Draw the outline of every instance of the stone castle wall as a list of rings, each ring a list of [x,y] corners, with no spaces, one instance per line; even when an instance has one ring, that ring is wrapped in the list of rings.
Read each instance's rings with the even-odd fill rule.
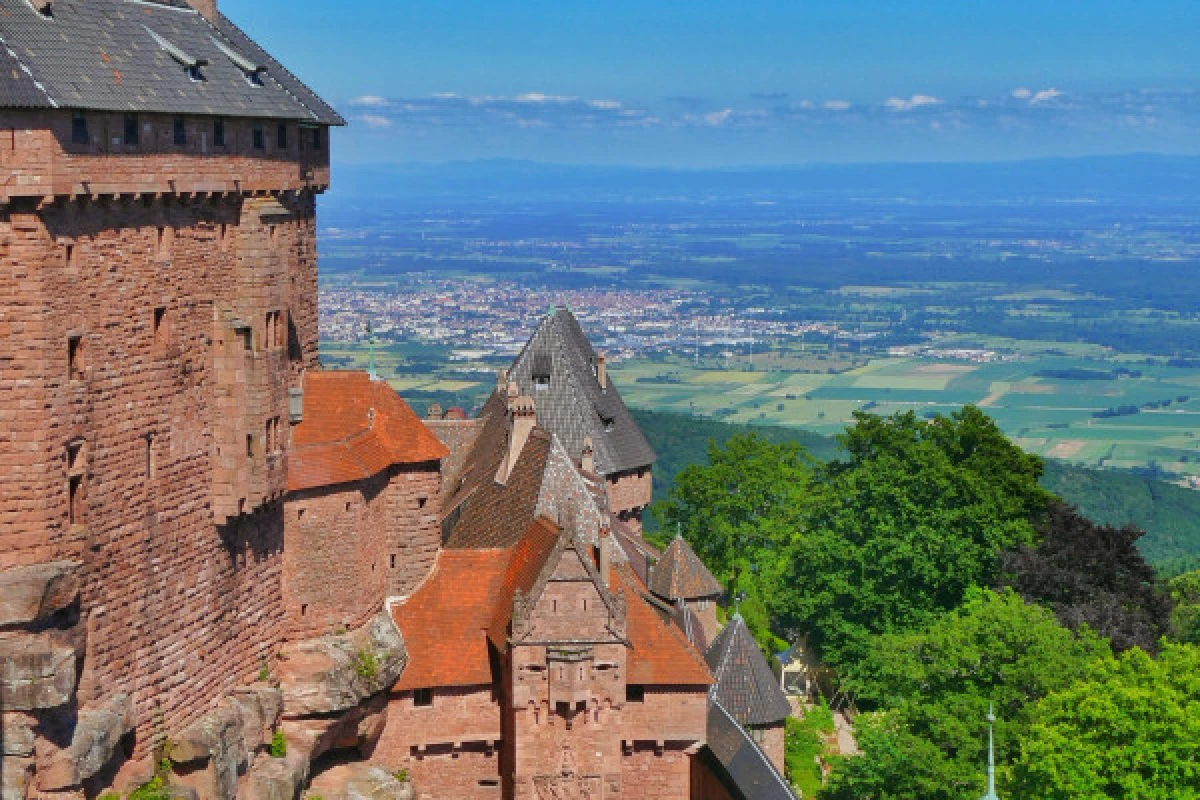
[[[651,469],[647,467],[639,470],[634,470],[606,476],[606,492],[611,510],[637,530],[641,531],[641,518],[643,510],[651,504],[653,487]]]
[[[207,117],[185,117],[186,145],[174,145],[174,116],[139,114],[139,144],[124,144],[125,114],[94,112],[86,113],[90,144],[73,144],[71,113],[0,111],[0,203],[19,197],[99,196],[132,193],[178,194],[215,192],[245,194],[286,191],[323,191],[329,184],[329,132],[287,123],[287,147],[279,147],[278,123],[267,121],[261,123],[263,148],[254,147],[254,122],[243,119],[224,119],[226,146],[214,146],[215,119]]]
[[[437,800],[452,798],[488,800],[501,797],[501,756],[497,744],[502,739],[500,710],[492,686],[438,688],[433,691],[432,706],[418,707],[414,705],[414,692],[394,692],[389,702],[387,727],[371,755],[371,759],[392,769],[408,769],[418,793],[418,800]]]
[[[182,195],[184,186],[222,188],[221,176],[249,175],[303,190],[301,158],[249,158],[257,165],[191,153],[66,153],[58,143],[71,115],[4,115],[0,124],[0,330],[0,384],[5,390],[0,419],[0,568],[64,561],[80,563],[81,666],[77,704],[84,708],[117,694],[129,695],[135,709],[138,754],[210,709],[221,694],[252,679],[284,637],[282,492],[288,423],[287,392],[316,358],[316,263],[314,199],[306,192],[259,198],[239,195]],[[213,498],[226,485],[241,502],[241,515],[216,518]],[[46,200],[39,195],[100,190],[115,192]],[[222,391],[235,402],[218,408]]]
[[[385,497],[384,524],[380,529],[386,531],[388,590],[390,596],[407,596],[428,576],[434,565],[441,543],[440,510],[441,474],[438,463],[432,463],[394,469]]]

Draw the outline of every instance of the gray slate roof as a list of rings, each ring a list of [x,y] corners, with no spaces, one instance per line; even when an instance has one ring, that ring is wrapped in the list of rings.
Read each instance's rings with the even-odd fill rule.
[[[791,708],[774,675],[740,615],[735,615],[721,632],[715,637],[706,654],[706,660],[716,680],[713,694],[724,708],[742,725],[763,726],[781,722],[791,714]]]
[[[558,437],[572,457],[578,459],[586,438],[592,438],[597,473],[607,475],[652,465],[656,457],[625,405],[610,377],[606,389],[601,389],[594,370],[595,351],[572,313],[564,308],[558,308],[542,322],[511,367],[509,377],[519,385],[522,393],[534,397],[539,425]],[[549,387],[541,388],[535,385],[534,374],[549,377]]]
[[[707,721],[707,755],[717,762],[729,788],[733,788],[741,800],[796,800],[795,794],[770,760],[752,739],[744,727],[716,700],[710,697]]]
[[[0,108],[52,108],[288,119],[332,125],[345,124],[340,116],[223,16],[214,25],[181,0],[53,0],[51,17],[43,16],[24,0],[0,0]],[[199,68],[205,80],[195,81],[188,74],[182,58],[205,63]],[[261,87],[248,81],[245,65],[263,66]]]

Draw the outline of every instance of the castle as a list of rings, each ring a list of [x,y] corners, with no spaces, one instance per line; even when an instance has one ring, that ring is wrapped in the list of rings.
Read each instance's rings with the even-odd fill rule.
[[[316,197],[329,186],[329,130],[343,118],[219,12],[214,0],[0,0],[0,605],[0,799],[83,800],[146,788],[163,797],[280,799],[300,797],[539,798],[782,798],[783,721],[791,710],[739,617],[719,627],[715,607],[724,590],[681,538],[660,554],[640,534],[655,457],[573,314],[562,308],[547,316],[475,420],[434,409],[420,419],[389,387],[365,374],[321,371],[317,362]]]

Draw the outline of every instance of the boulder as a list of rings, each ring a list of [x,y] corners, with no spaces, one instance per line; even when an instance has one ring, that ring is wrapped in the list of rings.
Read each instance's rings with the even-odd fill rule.
[[[247,748],[252,751],[263,745],[269,744],[274,730],[279,720],[283,706],[283,696],[279,689],[263,684],[233,690],[229,699],[231,704],[237,708],[242,718]]]
[[[8,756],[13,757],[28,758],[34,756],[35,730],[37,719],[31,715],[18,712],[6,712],[0,711],[0,757]]]
[[[247,764],[247,745],[243,718],[236,705],[223,701],[218,708],[199,719],[170,741],[169,755],[172,761],[184,766],[198,762],[207,762],[208,768],[200,779],[204,795],[219,800],[232,800],[236,795],[238,777]]]
[[[56,748],[47,742],[39,745],[37,757],[37,784],[40,791],[58,791],[78,786],[101,771],[117,752],[121,738],[134,729],[136,722],[134,705],[130,696],[115,695],[101,707],[77,712],[70,743],[66,748]]]
[[[238,795],[248,800],[296,800],[308,777],[309,761],[307,756],[302,750],[289,748],[286,758],[261,758],[247,774],[245,780],[245,791]]]
[[[29,624],[44,619],[69,606],[77,599],[79,592],[79,564],[70,560],[29,566],[17,567],[0,570],[0,627]]]
[[[5,757],[0,757],[0,800],[26,800],[29,790],[34,769],[34,760],[29,758]]]
[[[388,613],[382,612],[361,629],[342,635],[333,635],[286,645],[281,652],[278,669],[284,700],[284,716],[291,717],[336,713],[353,708],[369,697],[392,686],[408,662],[402,634]]]
[[[343,797],[347,800],[413,800],[415,795],[411,782],[407,781],[401,782],[386,770],[380,767],[364,764],[352,770],[344,788]]]
[[[72,700],[76,686],[76,655],[73,648],[54,643],[45,636],[21,635],[0,640],[0,707],[8,711],[46,710],[61,707]]]

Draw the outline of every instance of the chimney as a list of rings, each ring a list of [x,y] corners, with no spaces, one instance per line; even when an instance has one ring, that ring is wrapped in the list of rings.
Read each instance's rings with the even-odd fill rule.
[[[599,385],[602,390],[607,390],[608,386],[606,359],[605,354],[597,352],[595,356],[595,365],[596,375]]]
[[[507,387],[507,401],[508,405],[507,418],[508,427],[507,450],[495,477],[496,483],[505,484],[519,459],[524,446],[537,423],[537,418],[533,398],[520,395],[517,385],[510,381]]]
[[[610,548],[613,544],[609,528],[605,528],[600,530],[599,539],[599,572],[600,578],[605,588],[611,588],[611,559]]]
[[[31,3],[35,10],[44,16],[52,16],[52,0],[31,0]]]
[[[594,449],[592,438],[588,437],[584,440],[581,457],[581,469],[586,473],[595,474]]]
[[[217,18],[217,0],[189,0],[192,7],[208,20],[211,22],[215,22]]]
[[[434,420],[440,420],[443,418],[444,414],[442,407],[437,403],[433,403],[428,407],[427,414],[427,419]]]
[[[505,368],[498,371],[497,376],[496,391],[499,393],[504,393],[507,389],[509,381],[508,380],[508,372]]]

